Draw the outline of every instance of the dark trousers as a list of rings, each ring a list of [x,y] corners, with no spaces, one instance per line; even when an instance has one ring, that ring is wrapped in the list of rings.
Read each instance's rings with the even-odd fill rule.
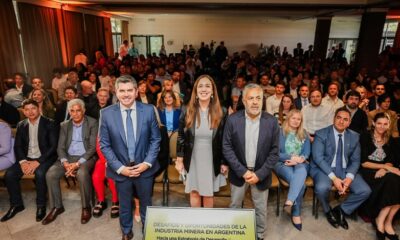
[[[133,216],[132,212],[133,206],[133,199],[134,193],[139,198],[140,206],[140,213],[143,226],[144,226],[146,216],[146,212],[147,206],[152,206],[152,190],[154,178],[155,177],[151,176],[146,178],[141,177],[135,178],[130,178],[123,181],[115,181],[116,185],[119,199],[120,207],[120,224],[123,234],[128,234],[132,230],[133,224]]]
[[[5,177],[5,182],[10,198],[10,206],[20,206],[24,204],[22,199],[20,181],[23,175],[21,167],[18,161],[15,164],[6,170]],[[52,162],[48,161],[47,162],[41,163],[35,171],[34,174],[34,178],[36,186],[36,203],[38,207],[46,207],[46,195],[47,191],[46,178],[46,173],[52,164]]]

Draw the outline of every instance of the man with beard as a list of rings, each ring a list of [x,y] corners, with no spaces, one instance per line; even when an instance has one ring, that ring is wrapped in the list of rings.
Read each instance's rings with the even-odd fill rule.
[[[351,91],[347,93],[345,97],[347,104],[346,103],[346,108],[350,111],[351,115],[351,122],[348,128],[358,133],[362,133],[361,132],[366,130],[368,126],[368,117],[366,113],[361,109],[358,107],[361,97],[361,96],[357,91],[351,90]]]

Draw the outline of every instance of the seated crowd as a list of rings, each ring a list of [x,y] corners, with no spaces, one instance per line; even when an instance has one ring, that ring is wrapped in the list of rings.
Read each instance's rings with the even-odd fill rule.
[[[92,217],[100,217],[107,206],[105,195],[105,184],[108,153],[103,154],[104,144],[101,133],[102,114],[113,104],[123,104],[120,84],[133,84],[136,104],[154,105],[154,114],[160,134],[158,158],[160,169],[154,173],[152,182],[169,164],[169,138],[177,138],[177,158],[174,165],[186,182],[185,192],[189,194],[191,207],[214,207],[214,193],[227,184],[231,184],[231,208],[241,208],[246,191],[249,186],[256,211],[257,233],[258,239],[263,239],[267,201],[272,171],[282,180],[290,185],[283,209],[290,215],[293,226],[302,231],[301,209],[307,176],[313,179],[316,194],[328,221],[334,227],[349,228],[346,217],[357,211],[364,220],[375,225],[377,239],[398,239],[392,224],[400,205],[400,180],[398,115],[400,111],[400,81],[396,67],[400,66],[387,49],[379,55],[381,68],[371,77],[364,68],[354,73],[353,65],[347,62],[340,48],[323,61],[313,58],[312,46],[304,53],[300,43],[291,55],[286,49],[281,53],[279,47],[260,48],[257,57],[245,52],[229,55],[223,41],[215,50],[203,43],[198,51],[185,48],[178,54],[166,55],[165,48],[161,55],[139,55],[133,44],[130,49],[124,41],[125,50],[114,59],[97,50],[95,62],[89,62],[82,51],[75,60],[75,66],[65,73],[55,68],[50,90],[44,88],[45,82],[39,77],[33,77],[29,85],[24,74],[18,73],[2,82],[4,91],[0,97],[0,170],[6,170],[4,178],[10,199],[10,210],[0,219],[3,223],[25,209],[19,180],[25,175],[34,175],[36,187],[36,221],[49,224],[65,211],[62,199],[61,179],[72,177],[78,179],[82,206],[81,223],[86,224]],[[112,194],[111,218],[120,217],[120,201],[126,203],[119,193],[119,184],[109,178],[107,182]],[[145,206],[151,205],[151,200],[143,199],[144,194],[137,190],[133,194],[135,201],[134,221],[145,223]],[[346,199],[340,204],[331,208],[328,195],[332,190]],[[132,235],[121,220],[123,239],[131,239]],[[97,198],[95,206],[91,204],[93,188]],[[125,132],[127,140],[130,133],[127,125]],[[124,169],[118,169],[115,174],[123,174]],[[51,209],[47,213],[47,201]],[[134,125],[134,131],[141,127]]]

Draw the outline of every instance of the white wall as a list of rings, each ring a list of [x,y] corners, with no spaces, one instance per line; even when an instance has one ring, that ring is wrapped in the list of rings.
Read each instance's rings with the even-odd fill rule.
[[[283,46],[287,46],[290,52],[296,47],[297,42],[302,42],[304,47],[314,43],[316,19],[296,20],[290,20],[279,18],[264,17],[260,15],[251,15],[227,14],[217,15],[195,14],[161,14],[157,15],[143,14],[139,14],[134,16],[129,23],[129,35],[143,35],[160,34],[164,35],[164,40],[166,47],[167,53],[172,53],[179,52],[184,44],[192,44],[198,49],[201,41],[208,43],[212,40],[217,41],[217,46],[220,40],[224,40],[229,52],[246,50],[253,54],[257,53],[257,49],[261,41],[265,45],[280,45],[282,50]],[[173,41],[172,45],[167,44],[168,41]]]
[[[351,17],[333,17],[332,20],[331,25],[330,34],[329,38],[354,38],[358,39],[360,26],[361,22],[361,16],[353,16]]]

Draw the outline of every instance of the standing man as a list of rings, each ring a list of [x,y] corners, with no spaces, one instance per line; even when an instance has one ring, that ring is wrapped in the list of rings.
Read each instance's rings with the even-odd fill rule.
[[[22,103],[22,107],[24,114],[27,118],[17,124],[17,129],[14,148],[16,160],[16,163],[8,169],[5,174],[5,182],[10,198],[10,208],[6,214],[1,219],[2,223],[12,218],[19,212],[25,209],[24,208],[21,192],[20,181],[23,175],[34,175],[36,184],[36,202],[37,206],[36,221],[40,221],[46,216],[46,196],[47,192],[46,181],[46,173],[50,167],[55,161],[57,157],[56,153],[58,133],[54,121],[40,115],[38,103],[31,99],[27,99]]]
[[[334,115],[333,124],[316,132],[312,148],[313,159],[310,164],[310,174],[314,181],[315,188],[315,192],[322,205],[328,221],[334,228],[342,227],[347,230],[348,224],[345,218],[345,214],[349,215],[363,203],[369,196],[371,191],[368,185],[358,173],[360,165],[360,152],[359,135],[354,131],[347,129],[350,124],[351,118],[351,112],[345,107],[336,110]],[[337,190],[340,195],[346,195],[348,191],[350,192],[346,200],[332,209],[329,204],[329,193],[333,185]]]
[[[261,111],[263,99],[263,90],[258,84],[249,84],[244,88],[243,95],[243,102],[245,106],[245,110],[241,110],[229,116],[225,127],[223,139],[223,153],[225,158],[230,165],[229,178],[231,185],[231,202],[230,207],[235,208],[241,208],[245,193],[249,186],[251,189],[252,200],[254,204],[256,213],[257,236],[258,240],[262,240],[264,236],[266,221],[266,211],[268,195],[268,189],[271,184],[272,169],[279,158],[279,127],[276,118],[269,114]]]
[[[147,206],[152,206],[152,200],[151,198],[153,185],[154,175],[160,167],[157,158],[161,138],[153,107],[139,102],[135,101],[137,94],[137,84],[133,77],[126,75],[118,78],[115,85],[116,93],[119,103],[113,105],[101,110],[100,125],[100,143],[101,149],[107,161],[107,176],[111,178],[115,181],[120,201],[120,223],[123,236],[122,240],[128,240],[133,238],[133,234],[132,229],[133,225],[132,206],[134,188],[140,201],[140,213],[143,226],[145,222]]]

